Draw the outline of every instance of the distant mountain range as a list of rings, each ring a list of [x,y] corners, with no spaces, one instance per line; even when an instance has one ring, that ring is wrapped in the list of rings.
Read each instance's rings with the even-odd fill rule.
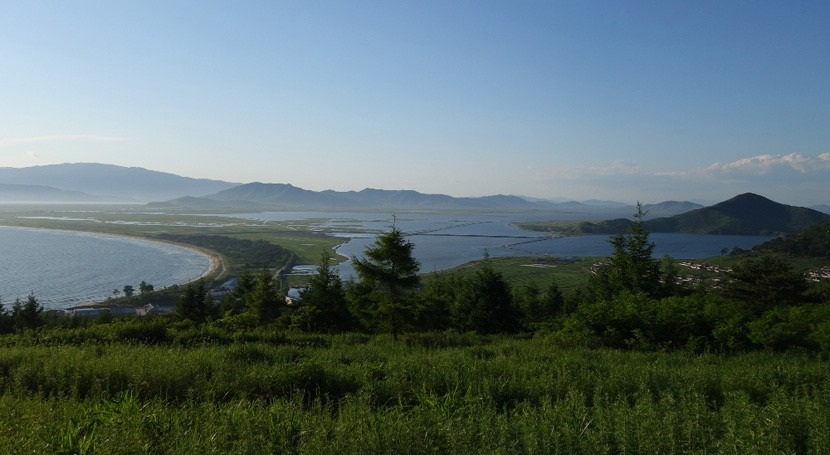
[[[685,212],[674,216],[658,218],[645,221],[645,228],[651,232],[675,232],[705,234],[749,235],[771,235],[790,234],[817,224],[830,221],[830,215],[813,209],[787,205],[775,202],[757,194],[745,193],[723,202],[708,207],[704,207]],[[633,221],[629,219],[613,219],[605,221],[581,223],[577,229],[584,233],[594,233],[613,234],[624,231]]]
[[[506,195],[459,198],[441,194],[426,194],[411,190],[385,190],[368,188],[360,191],[341,192],[330,190],[317,192],[300,188],[287,184],[250,183],[227,189],[208,196],[179,198],[152,205],[162,207],[223,210],[242,207],[261,210],[305,210],[326,211],[343,210],[366,211],[436,210],[479,211],[553,211],[591,218],[603,215],[615,214],[626,215],[634,212],[634,208],[621,203],[596,201],[580,202],[557,202]],[[652,213],[670,215],[700,207],[697,203],[672,201],[648,206]]]
[[[141,168],[89,163],[38,166],[25,168],[0,168],[0,202],[84,202],[88,203],[105,202],[145,202],[165,200],[186,196],[200,196],[213,193],[230,188],[239,184],[215,180],[187,178],[171,174]]]
[[[476,211],[489,212],[530,211],[551,212],[551,218],[581,221],[576,229],[585,233],[618,233],[631,224],[635,208],[622,202],[594,200],[577,202],[560,199],[547,200],[509,195],[496,195],[480,197],[456,197],[440,194],[426,194],[411,190],[386,190],[369,188],[359,191],[313,191],[282,183],[257,183],[239,184],[216,180],[190,178],[140,168],[88,163],[79,163],[17,168],[0,168],[0,202],[110,203],[115,202],[149,203],[151,207],[209,211],[216,210],[247,211],[290,210],[315,211]],[[650,232],[680,232],[714,234],[773,234],[790,233],[811,225],[830,220],[830,214],[812,209],[784,205],[752,193],[747,193],[708,207],[686,201],[669,201],[643,206],[647,213],[646,226]],[[818,207],[828,212],[828,205]]]
[[[36,185],[12,184],[0,183],[0,201],[5,202],[23,203],[28,202],[57,202],[61,203],[84,202],[93,202],[102,203],[113,202],[114,199],[101,196],[94,196],[83,192],[62,190],[48,186]]]

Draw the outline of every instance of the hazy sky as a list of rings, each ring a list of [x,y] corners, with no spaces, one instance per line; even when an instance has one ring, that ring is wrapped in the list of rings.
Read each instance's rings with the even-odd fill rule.
[[[66,162],[110,163],[228,181],[289,183],[312,190],[407,189],[458,196],[514,194],[538,197],[654,202],[671,199],[720,201],[748,190],[790,204],[830,203],[830,3],[826,1],[457,1],[152,1],[0,1],[0,166],[18,167]]]

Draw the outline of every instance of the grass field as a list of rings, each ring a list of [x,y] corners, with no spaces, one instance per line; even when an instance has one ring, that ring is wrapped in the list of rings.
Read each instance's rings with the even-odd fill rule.
[[[405,335],[396,343],[387,337],[350,334],[335,336],[294,335],[264,330],[243,334],[225,332],[218,328],[167,330],[151,344],[135,343],[135,333],[116,323],[108,328],[63,330],[2,338],[0,360],[0,451],[11,453],[639,453],[823,453],[830,444],[830,367],[824,359],[803,354],[756,353],[733,356],[621,352],[610,350],[561,349],[542,338],[522,339],[451,333]]]
[[[509,257],[505,258],[492,258],[488,259],[492,268],[503,275],[506,281],[515,287],[525,285],[533,282],[543,288],[555,280],[559,287],[565,291],[573,290],[583,286],[587,283],[592,265],[602,258],[588,257],[581,257],[570,260],[559,261],[555,258],[535,257]],[[455,269],[463,273],[474,273],[481,261],[476,261],[461,266]]]

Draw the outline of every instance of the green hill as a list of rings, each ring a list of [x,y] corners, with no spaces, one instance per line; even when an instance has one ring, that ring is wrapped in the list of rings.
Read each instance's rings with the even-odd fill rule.
[[[821,257],[830,258],[830,222],[824,222],[804,229],[794,234],[772,240],[756,247],[754,250],[767,253],[776,253],[802,257]]]
[[[812,209],[787,205],[775,202],[753,193],[745,193],[715,205],[690,211],[676,216],[646,221],[645,227],[652,232],[677,232],[707,234],[755,235],[773,235],[790,234],[820,223],[830,221],[830,215]]]

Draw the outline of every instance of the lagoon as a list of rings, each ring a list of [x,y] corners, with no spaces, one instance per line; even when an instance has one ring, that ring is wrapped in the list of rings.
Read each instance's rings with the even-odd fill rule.
[[[373,243],[377,234],[389,230],[394,223],[414,245],[414,256],[420,261],[422,273],[448,269],[482,258],[485,253],[492,257],[527,256],[610,256],[613,252],[608,235],[588,235],[572,237],[553,237],[540,233],[521,230],[514,223],[571,219],[568,215],[546,212],[490,214],[455,214],[405,213],[395,217],[373,213],[305,212],[268,212],[253,214],[239,214],[234,216],[265,221],[302,222],[309,228],[344,238],[344,242],[335,251],[345,257],[362,256],[367,247]],[[720,255],[723,249],[731,250],[735,248],[747,249],[774,238],[768,236],[708,235],[669,233],[654,233],[649,237],[655,244],[654,256],[658,257],[669,256],[679,259],[696,259]],[[354,273],[350,260],[335,267],[343,279],[354,278]]]

